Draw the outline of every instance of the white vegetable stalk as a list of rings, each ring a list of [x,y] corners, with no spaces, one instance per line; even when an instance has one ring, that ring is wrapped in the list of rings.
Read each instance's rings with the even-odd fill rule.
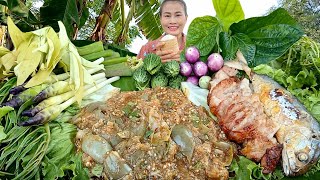
[[[75,103],[77,99],[75,98],[77,97],[73,96],[71,98],[62,103],[58,105],[53,105],[46,108],[41,111],[27,121],[19,123],[20,126],[27,126],[34,125],[43,124],[50,121],[51,120],[55,119],[63,110]],[[120,77],[118,76],[117,76],[107,79],[96,85],[92,85],[84,86],[87,88],[84,93],[84,97],[91,94],[105,86],[120,79]]]
[[[101,64],[104,60],[104,58],[100,58],[94,61],[89,61],[85,59],[82,57],[81,56],[81,61],[83,66],[88,67],[85,69],[89,68],[93,68],[96,67]]]
[[[105,78],[105,73],[103,72],[101,73],[100,73],[92,75],[93,82],[94,81],[99,80]]]
[[[59,81],[63,81],[69,79],[70,75],[70,73],[61,73],[63,74],[54,75],[54,74],[49,76],[48,79],[43,82],[45,84],[55,83],[55,82]],[[91,68],[87,70],[88,73],[93,76],[93,74],[103,69],[103,65],[98,65],[98,66]]]
[[[99,71],[104,69],[104,66],[102,65],[97,65],[97,66],[92,68],[88,68],[87,70],[89,74],[93,74]]]
[[[75,94],[75,92],[70,89],[69,90],[69,91],[50,97],[42,101],[37,105],[33,108],[22,112],[22,115],[25,116],[33,117],[34,116],[39,112],[48,107],[58,105],[68,100],[74,96]],[[99,84],[103,82],[107,80],[104,78],[97,78],[97,75],[95,78],[95,82],[98,84]],[[88,91],[94,85],[87,85],[84,87],[85,91]]]

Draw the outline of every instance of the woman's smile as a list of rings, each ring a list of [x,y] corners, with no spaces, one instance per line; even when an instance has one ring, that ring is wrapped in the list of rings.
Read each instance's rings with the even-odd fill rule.
[[[167,28],[171,31],[175,31],[179,29],[179,26],[170,26]]]

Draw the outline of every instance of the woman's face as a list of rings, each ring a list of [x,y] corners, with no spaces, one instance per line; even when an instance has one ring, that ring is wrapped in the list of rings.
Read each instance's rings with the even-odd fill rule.
[[[176,36],[178,36],[182,33],[187,20],[187,17],[185,13],[183,5],[181,3],[173,1],[168,1],[170,2],[167,2],[163,5],[162,12],[160,19],[163,30],[164,28],[165,33]]]

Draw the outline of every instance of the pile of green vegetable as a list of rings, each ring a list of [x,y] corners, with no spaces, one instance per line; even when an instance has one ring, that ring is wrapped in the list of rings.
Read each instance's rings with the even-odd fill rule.
[[[181,88],[181,82],[185,81],[186,78],[182,76],[179,74],[180,70],[180,66],[179,62],[175,61],[170,61],[163,63],[162,63],[161,59],[158,55],[150,53],[145,58],[143,62],[143,65],[136,69],[133,74],[133,78],[135,81],[136,86],[138,90],[143,90],[147,88],[164,87],[169,87],[179,89]]]
[[[8,16],[8,28],[14,47],[12,51],[2,47],[0,51],[0,144],[0,175],[5,179],[56,179],[60,178],[73,179],[89,179],[87,170],[82,166],[81,155],[76,152],[74,143],[77,130],[75,125],[68,123],[69,119],[76,114],[82,105],[82,101],[91,94],[119,79],[119,76],[112,77],[107,80],[104,67],[105,58],[112,56],[113,51],[90,47],[77,48],[70,40],[62,23],[58,22],[60,30],[57,34],[50,26],[32,32],[22,32]]]
[[[138,68],[142,64],[142,60],[136,58],[136,56],[121,56],[120,53],[111,49],[107,49],[102,42],[103,41],[97,41],[90,44],[82,46],[77,47],[80,56],[81,56],[85,59],[91,61],[95,61],[100,58],[104,59],[102,63],[104,66],[105,77],[124,76],[132,76],[133,71]]]
[[[1,107],[0,120],[0,179],[54,179],[66,177],[66,178],[81,179],[89,179],[88,172],[82,165],[81,154],[76,153],[74,144],[74,140],[77,130],[76,126],[68,123],[68,120],[74,116],[79,110],[79,106],[70,106],[51,122],[44,125],[36,126],[18,126],[17,124],[25,119],[21,115],[22,112],[30,106],[30,101],[26,101],[15,109],[8,106]],[[7,80],[2,82],[0,90],[0,102],[4,102],[9,98],[10,90],[14,89],[17,79],[16,77],[12,77]]]
[[[132,53],[127,50],[117,46],[113,44],[104,44],[100,41],[92,42],[79,40],[74,42],[77,44],[77,49],[80,55],[90,61],[96,61],[100,58],[104,59],[102,63],[104,67],[104,72],[106,77],[120,76],[120,79],[112,83],[112,85],[121,89],[121,91],[132,91],[137,90],[134,79],[132,77],[133,72],[139,67],[143,64],[142,59],[137,59],[136,54]]]

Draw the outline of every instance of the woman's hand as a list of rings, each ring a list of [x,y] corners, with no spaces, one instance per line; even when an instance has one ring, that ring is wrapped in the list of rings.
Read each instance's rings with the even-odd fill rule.
[[[159,42],[156,46],[155,50],[156,48],[155,54],[159,56],[162,60],[162,62],[165,62],[173,60],[180,61],[180,55],[181,51],[176,51],[178,52],[171,50],[161,50],[161,49],[164,45],[166,43],[162,42]]]

